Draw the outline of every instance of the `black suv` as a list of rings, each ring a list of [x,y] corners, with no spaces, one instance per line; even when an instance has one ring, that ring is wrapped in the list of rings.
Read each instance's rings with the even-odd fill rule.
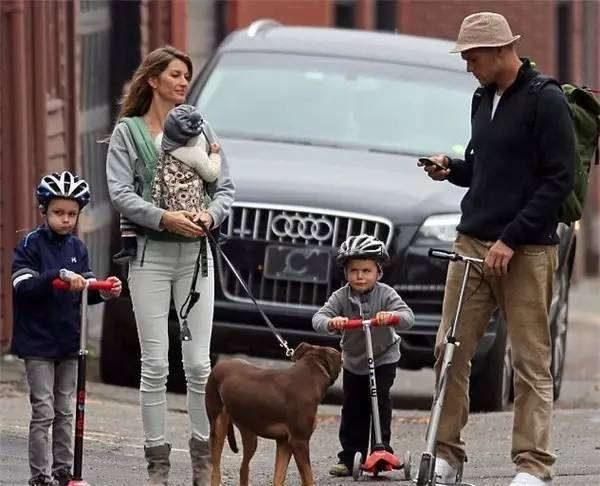
[[[416,314],[416,325],[402,334],[402,368],[416,369],[433,365],[433,346],[440,318],[447,263],[427,257],[429,247],[450,248],[455,238],[463,189],[448,183],[434,183],[416,166],[417,156],[439,153],[462,156],[469,135],[471,96],[476,85],[458,56],[449,54],[451,43],[440,40],[402,35],[324,28],[287,27],[265,19],[227,37],[190,88],[189,102],[197,105],[219,134],[238,188],[233,209],[222,230],[230,239],[223,248],[266,311],[292,347],[301,341],[337,345],[337,339],[314,334],[310,317],[342,283],[342,275],[330,256],[347,236],[367,232],[385,241],[392,258],[383,280],[397,290]],[[239,283],[221,259],[217,258],[215,317],[212,346],[213,353],[241,352],[260,356],[283,357],[283,352]],[[492,320],[474,358],[471,384],[472,408],[479,410],[501,410],[510,400],[512,371],[504,321],[497,314]],[[555,299],[552,306],[555,390],[559,394],[565,348],[568,288],[574,250],[574,231],[561,226],[561,247]],[[110,304],[106,313],[102,361],[104,377],[113,381],[123,377],[122,352],[117,363],[114,348],[137,345],[128,302]],[[125,339],[123,327],[131,330]]]

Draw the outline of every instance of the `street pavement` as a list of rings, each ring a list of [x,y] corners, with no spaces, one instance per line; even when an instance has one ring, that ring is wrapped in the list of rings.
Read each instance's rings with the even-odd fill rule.
[[[555,408],[552,433],[552,452],[557,455],[555,486],[600,486],[600,356],[597,349],[600,338],[600,280],[587,280],[573,287],[570,304],[570,324],[563,391]],[[143,436],[139,411],[137,390],[90,382],[88,386],[84,467],[84,478],[94,486],[144,485]],[[0,369],[0,485],[25,485],[28,477],[27,454],[27,439],[29,407],[22,363],[4,359]],[[506,486],[514,474],[510,458],[511,412],[472,414],[464,433],[469,459],[465,471],[465,480],[480,486]],[[433,375],[429,369],[416,372],[399,371],[393,392],[395,407],[392,429],[392,444],[398,454],[411,450],[413,473],[417,469],[429,415],[430,398],[433,385]],[[353,483],[352,478],[339,479],[330,477],[326,471],[335,461],[338,449],[339,405],[331,403],[319,407],[319,423],[311,442],[311,459],[317,485],[340,485]],[[188,425],[184,395],[169,394],[169,440],[173,442],[171,485],[191,485],[191,476],[187,449]],[[273,441],[259,440],[259,447],[251,465],[252,484],[258,486],[271,484],[274,459]],[[234,454],[225,446],[223,465],[223,486],[236,485],[240,454]],[[404,484],[402,471],[386,475],[383,483]],[[293,485],[301,484],[292,460],[286,484]],[[332,389],[329,402],[335,401],[341,390],[338,382]],[[267,366],[287,366],[284,362],[263,362]],[[360,481],[372,483],[373,479],[367,476]]]

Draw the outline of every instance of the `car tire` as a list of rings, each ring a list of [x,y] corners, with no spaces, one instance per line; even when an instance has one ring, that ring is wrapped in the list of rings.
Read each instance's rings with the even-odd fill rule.
[[[563,379],[567,339],[570,278],[570,271],[566,271],[560,278],[560,282],[558,283],[552,305],[557,307],[551,310],[550,314],[553,318],[550,324],[552,344],[552,352],[551,371],[554,385],[553,397],[556,402],[560,396]]]
[[[470,378],[470,411],[475,412],[482,412],[501,411],[506,409],[510,403],[513,375],[511,360],[510,347],[508,343],[506,324],[499,314],[496,318],[496,337],[494,343],[485,358],[485,362],[480,367],[481,371]]]
[[[140,353],[135,320],[129,299],[125,298],[111,299],[105,303],[101,339],[100,371],[102,381],[109,384],[134,387],[140,386]]]

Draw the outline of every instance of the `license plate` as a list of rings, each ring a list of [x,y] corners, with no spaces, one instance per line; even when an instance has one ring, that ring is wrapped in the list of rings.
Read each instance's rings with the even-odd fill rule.
[[[264,267],[264,276],[271,279],[313,283],[328,283],[331,261],[331,256],[329,251],[321,248],[309,247],[294,247],[278,245],[271,245],[266,248]]]

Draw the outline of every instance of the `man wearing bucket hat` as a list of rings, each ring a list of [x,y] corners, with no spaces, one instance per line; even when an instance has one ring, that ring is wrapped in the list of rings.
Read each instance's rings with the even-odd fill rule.
[[[471,137],[463,160],[441,155],[430,157],[446,169],[430,165],[423,167],[433,180],[447,180],[456,185],[469,188],[461,204],[462,215],[454,248],[458,253],[485,259],[484,272],[472,272],[467,286],[469,298],[464,303],[458,340],[461,344],[454,353],[438,434],[436,469],[437,484],[459,484],[466,455],[460,432],[467,422],[469,406],[468,397],[470,361],[494,310],[499,308],[506,323],[512,354],[515,394],[513,433],[511,457],[518,471],[510,486],[551,485],[554,457],[549,448],[549,434],[553,400],[553,383],[551,373],[551,338],[548,315],[552,293],[552,283],[557,261],[557,238],[558,208],[572,188],[575,153],[575,139],[567,101],[557,83],[546,83],[538,94],[535,110],[531,108],[531,88],[538,74],[527,59],[518,58],[514,43],[521,37],[513,34],[506,19],[497,13],[482,12],[470,15],[463,20],[453,53],[461,53],[469,71],[483,85],[474,94]],[[435,341],[436,371],[439,377],[444,351],[445,337],[455,314],[464,266],[451,262],[448,271],[441,324]]]

